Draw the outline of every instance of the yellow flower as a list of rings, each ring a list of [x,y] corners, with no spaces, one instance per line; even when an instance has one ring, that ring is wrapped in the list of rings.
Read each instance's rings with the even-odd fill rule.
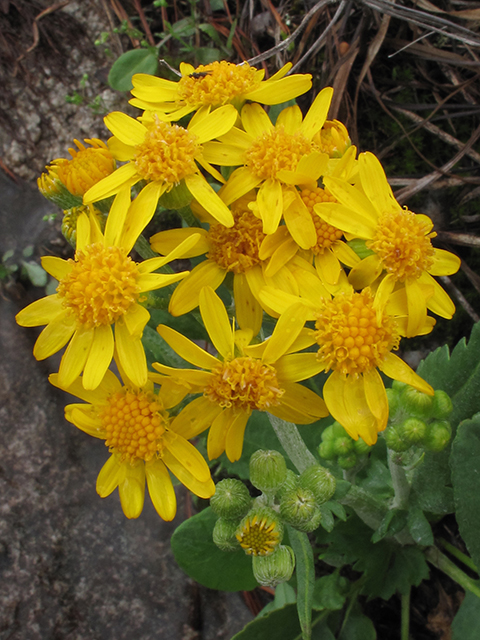
[[[213,356],[171,328],[161,324],[157,329],[162,338],[185,360],[202,369],[176,369],[154,362],[153,367],[163,375],[190,384],[193,392],[203,394],[190,402],[174,420],[172,424],[177,432],[188,440],[210,427],[207,445],[209,459],[217,458],[224,451],[231,462],[241,457],[245,427],[253,410],[266,411],[284,420],[301,424],[309,424],[327,415],[324,402],[318,395],[298,383],[312,376],[322,368],[314,353],[296,354],[297,350],[312,344],[314,340],[302,331],[304,321],[293,306],[277,324],[271,337],[261,344],[249,346],[253,331],[244,330],[234,331],[222,302],[210,287],[204,287],[200,294],[200,314],[219,357]]]
[[[65,418],[81,430],[94,437],[104,440],[112,455],[103,466],[97,478],[97,493],[104,499],[118,487],[122,508],[127,518],[137,518],[143,510],[146,481],[152,502],[160,517],[170,522],[176,515],[176,498],[169,470],[191,491],[202,498],[211,498],[215,489],[207,463],[193,445],[174,431],[167,409],[172,407],[170,394],[160,391],[155,394],[153,381],[147,381],[145,385],[138,387],[129,382],[123,385],[111,371],[107,371],[100,385],[93,391],[85,391],[81,378],[77,378],[67,387],[60,383],[58,374],[53,374],[48,378],[52,384],[81,399],[89,404],[71,404],[65,407]]]
[[[179,81],[175,82],[145,74],[135,74],[132,79],[134,87],[132,94],[136,97],[129,102],[135,106],[145,110],[151,110],[163,112],[168,120],[177,121],[184,116],[204,106],[210,106],[214,108],[230,103],[239,109],[246,100],[272,105],[288,101],[308,91],[311,87],[311,74],[285,76],[293,64],[288,63],[268,80],[263,81],[265,70],[258,70],[245,62],[239,65],[224,61],[216,62],[194,68],[191,64],[181,63],[180,68],[182,76]]]
[[[144,328],[150,317],[149,311],[139,304],[142,293],[163,287],[184,278],[188,272],[167,275],[153,272],[177,257],[175,251],[164,258],[154,258],[137,264],[128,256],[137,238],[150,219],[136,199],[130,206],[129,190],[123,190],[114,200],[103,235],[95,218],[82,213],[77,222],[77,249],[74,259],[64,260],[58,257],[48,256],[42,258],[42,265],[47,272],[59,281],[57,293],[38,300],[25,308],[15,317],[19,325],[29,327],[47,324],[35,343],[33,354],[39,360],[47,358],[69,344],[62,358],[59,371],[59,383],[66,388],[83,370],[83,383],[86,389],[95,389],[100,383],[111,362],[115,350],[120,364],[130,379],[140,387],[147,382],[147,366],[141,338]],[[193,236],[178,250],[181,252],[197,241],[199,236]]]
[[[377,288],[376,293],[377,306],[381,307],[386,304],[391,293],[401,288],[405,290],[408,309],[407,337],[417,336],[425,321],[428,309],[445,318],[451,318],[456,309],[449,297],[432,276],[450,275],[456,272],[460,265],[460,259],[451,253],[432,246],[431,239],[436,235],[432,230],[433,224],[428,216],[415,214],[403,207],[395,200],[381,164],[372,153],[364,153],[359,156],[359,189],[335,177],[324,176],[325,185],[339,202],[316,204],[314,209],[324,220],[354,237],[366,239],[368,248],[374,253],[355,265],[349,275],[349,280],[356,290],[373,284]]]
[[[332,158],[341,158],[351,145],[351,141],[347,130],[344,124],[337,120],[326,121],[321,130],[315,135],[314,140],[318,145],[321,151],[328,154]]]
[[[131,187],[143,179],[148,184],[139,192],[138,199],[143,206],[154,211],[161,195],[180,183],[184,183],[194,198],[214,217],[223,224],[230,227],[234,222],[229,210],[200,172],[196,162],[208,170],[218,179],[223,181],[221,175],[203,159],[202,144],[228,132],[235,122],[238,113],[232,105],[226,105],[209,114],[210,108],[205,108],[196,113],[186,129],[178,125],[162,121],[157,114],[145,114],[145,124],[120,112],[113,112],[106,116],[105,123],[114,136],[109,141],[110,148],[117,160],[128,162],[89,190],[84,197],[85,204],[97,201],[115,194],[124,187]]]
[[[319,347],[317,357],[325,372],[332,371],[323,388],[324,399],[329,412],[356,441],[360,435],[369,446],[376,442],[378,433],[386,428],[389,410],[384,384],[377,369],[393,379],[404,382],[429,395],[435,393],[430,385],[417,375],[409,366],[391,351],[396,350],[407,329],[406,302],[397,294],[392,294],[392,301],[383,309],[379,309],[371,290],[367,288],[360,292],[354,292],[351,287],[340,292],[332,298],[327,294],[319,298],[306,289],[304,299],[304,320],[315,320],[315,330],[311,333]],[[291,304],[301,314],[298,307],[299,299],[265,287],[260,296],[280,313],[288,313]],[[427,317],[420,333],[428,333],[433,328],[434,320]],[[401,315],[395,316],[393,310]]]
[[[169,312],[174,316],[182,315],[198,307],[201,288],[209,286],[216,290],[224,281],[228,273],[233,273],[233,289],[236,317],[241,329],[251,328],[255,337],[261,328],[263,312],[257,293],[263,286],[286,287],[292,280],[292,275],[289,269],[295,265],[289,262],[299,248],[286,232],[286,227],[280,227],[274,235],[266,236],[262,230],[262,223],[251,211],[248,207],[251,197],[245,196],[231,205],[235,226],[228,228],[215,222],[211,224],[209,230],[190,228],[186,228],[163,231],[154,235],[150,240],[153,249],[163,255],[174,249],[191,234],[200,232],[202,239],[184,258],[207,254],[207,258],[192,269],[191,273],[177,286],[170,299]],[[267,259],[262,259],[261,254],[265,244]],[[291,284],[287,291],[292,291]]]
[[[306,185],[315,184],[328,165],[329,155],[321,153],[313,139],[324,124],[334,90],[326,87],[317,97],[304,118],[298,106],[285,108],[279,115],[274,126],[261,106],[257,104],[250,104],[243,107],[241,114],[242,124],[244,131],[234,126],[226,135],[221,136],[221,142],[212,142],[204,144],[204,156],[207,161],[222,166],[240,166],[232,174],[227,183],[222,189],[222,199],[228,204],[236,200],[253,188],[259,187],[256,204],[259,216],[263,222],[263,231],[267,234],[274,233],[278,226],[285,208],[284,203],[284,192],[295,192],[295,185]]]
[[[102,229],[104,226],[104,218],[101,212],[92,205],[80,205],[78,206],[64,210],[61,227],[62,234],[75,249],[76,243],[76,231],[77,221],[80,215],[85,214],[89,216],[92,215],[96,217],[98,225]]]
[[[83,141],[91,146],[86,146],[75,138],[74,142],[77,148],[69,148],[69,153],[73,157],[69,160],[64,158],[54,160],[47,168],[48,173],[41,176],[38,181],[39,190],[47,197],[52,188],[52,182],[58,179],[73,196],[83,196],[90,188],[115,170],[116,164],[111,152],[103,141],[94,138]]]

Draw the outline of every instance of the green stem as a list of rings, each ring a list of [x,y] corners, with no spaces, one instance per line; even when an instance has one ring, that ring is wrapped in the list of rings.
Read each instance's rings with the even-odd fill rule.
[[[474,594],[480,598],[480,588],[478,584],[468,576],[459,567],[443,554],[435,547],[433,546],[426,549],[425,554],[427,560],[455,581],[464,589]]]
[[[410,606],[411,588],[410,585],[407,594],[402,594],[401,599],[401,640],[409,640],[409,633],[410,611]]]
[[[445,540],[441,538],[436,541],[442,546],[442,547],[459,560],[465,565],[478,574],[479,572],[475,564],[471,558],[462,552],[454,546]]]
[[[268,417],[273,428],[281,444],[291,461],[301,474],[306,469],[319,463],[315,458],[305,444],[295,424],[287,422],[268,413]]]
[[[187,206],[177,210],[177,212],[183,219],[189,227],[201,227],[201,223],[197,219],[192,212],[190,206]]]
[[[388,463],[393,485],[395,496],[392,506],[392,508],[401,509],[408,509],[409,496],[411,487],[407,479],[405,471],[402,466],[396,464],[395,460],[396,454],[390,450],[388,450]]]
[[[135,251],[145,260],[155,257],[158,257],[158,254],[152,250],[150,244],[143,235],[140,235],[137,240],[134,246]]]

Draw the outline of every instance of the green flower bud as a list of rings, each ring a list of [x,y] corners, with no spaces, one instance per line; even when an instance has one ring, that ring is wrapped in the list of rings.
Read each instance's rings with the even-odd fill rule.
[[[231,519],[240,519],[247,513],[250,508],[252,503],[252,499],[246,486],[240,480],[232,479],[226,479],[219,482],[216,486],[215,494],[211,497],[210,502],[213,511],[220,517]]]
[[[324,441],[319,445],[318,450],[320,457],[326,460],[333,460],[336,456],[334,449],[335,440],[329,440]]]
[[[287,469],[285,459],[278,451],[272,450],[258,450],[250,457],[250,481],[256,488],[263,492],[275,492],[282,486],[286,479],[287,473]]]
[[[308,533],[312,532],[318,528],[321,522],[322,514],[320,508],[317,506],[315,511],[312,517],[309,521],[304,524],[295,526],[295,528],[303,532]]]
[[[401,424],[397,426],[397,430],[400,437],[403,440],[409,445],[421,443],[427,434],[427,425],[422,419],[411,417],[413,418],[408,418]]]
[[[213,541],[217,547],[224,551],[235,551],[239,549],[239,544],[236,535],[236,530],[238,525],[236,521],[223,518],[220,517],[215,524],[213,531]]]
[[[400,400],[400,394],[398,390],[394,388],[386,388],[386,391],[389,408],[389,416],[392,421],[399,410],[401,405]]]
[[[309,522],[318,508],[315,496],[312,491],[299,487],[291,491],[285,493],[280,502],[280,514],[283,520],[295,527]]]
[[[402,392],[408,385],[405,383],[397,380],[393,380],[392,384],[392,388],[397,391],[400,392]]]
[[[353,444],[354,442],[352,438],[345,433],[344,435],[336,438],[333,442],[333,450],[337,456],[345,456],[349,454],[353,449]]]
[[[296,489],[298,486],[299,476],[289,469],[288,468],[285,481],[276,494],[277,497],[280,501],[282,497],[286,492]]]
[[[314,465],[303,472],[300,477],[300,486],[311,491],[314,495],[319,505],[320,505],[329,500],[335,492],[336,486],[336,481],[334,476],[325,468],[319,465]]]
[[[434,421],[429,426],[429,428],[423,442],[424,447],[428,450],[434,452],[439,452],[443,450],[450,440],[451,434],[451,428],[448,421]]]
[[[339,422],[335,421],[331,426],[332,430],[332,437],[335,439],[339,437],[345,436],[346,432],[344,428]]]
[[[407,450],[410,446],[401,436],[397,427],[390,424],[383,433],[384,438],[386,442],[388,448],[396,452],[403,452]]]
[[[354,450],[357,455],[363,455],[367,454],[370,450],[371,447],[360,437],[359,436],[359,440],[354,441],[353,446]]]
[[[350,469],[356,466],[358,461],[357,456],[353,451],[348,454],[343,456],[339,456],[337,460],[338,465],[343,469],[346,470]]]
[[[401,401],[404,409],[409,414],[421,417],[426,417],[429,415],[433,402],[433,398],[425,393],[421,392],[410,386],[407,386],[403,391],[401,395]]]
[[[321,435],[322,442],[327,442],[335,438],[334,430],[333,429],[333,425],[330,425],[324,429]]]
[[[159,200],[160,205],[167,209],[178,210],[187,206],[192,202],[193,198],[183,179],[179,184],[173,187],[170,191],[163,194]]]
[[[270,555],[281,542],[283,537],[284,529],[277,512],[268,507],[253,508],[242,520],[236,531],[236,537],[240,545],[248,555],[261,556]]]
[[[433,400],[431,411],[431,416],[436,419],[443,420],[449,416],[453,409],[453,405],[451,400],[449,396],[445,391],[441,390],[436,390],[434,395]]]
[[[252,559],[252,567],[255,578],[260,585],[265,586],[274,587],[281,583],[288,581],[292,576],[295,566],[295,557],[292,549],[288,546],[280,545],[273,554],[266,556],[254,556]]]

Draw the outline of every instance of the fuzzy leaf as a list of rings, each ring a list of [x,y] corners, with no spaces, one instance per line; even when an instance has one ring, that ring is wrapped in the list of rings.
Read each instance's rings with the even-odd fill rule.
[[[480,599],[472,593],[467,591],[464,599],[454,619],[451,627],[452,631],[452,640],[477,640],[480,636]]]
[[[251,622],[241,631],[231,638],[233,640],[264,640],[268,638],[283,640],[298,640],[301,636],[301,631],[295,604],[289,604],[280,609],[275,609],[263,616],[259,616]],[[313,629],[312,640],[334,640],[334,636],[325,622],[325,613],[320,613],[313,621],[312,625]]]
[[[144,49],[142,48],[128,51],[120,56],[114,63],[111,68],[108,77],[108,83],[114,90],[121,91],[130,91],[133,87],[131,79],[134,74],[143,73],[155,75],[158,65],[158,54],[155,48]]]
[[[342,609],[346,599],[348,591],[348,580],[340,575],[338,570],[331,574],[320,578],[315,581],[313,600],[313,608],[318,611],[326,609],[331,610],[338,610]]]
[[[309,640],[311,637],[312,608],[315,574],[313,551],[307,535],[287,525],[290,543],[295,555],[296,572],[297,582],[297,607],[299,619],[302,630],[302,636],[304,640]]]
[[[228,591],[250,590],[258,586],[253,574],[251,559],[241,550],[233,552],[223,552],[214,543],[212,537],[213,530],[217,517],[209,507],[185,521],[176,529],[171,539],[171,546],[178,565],[192,578],[207,588]]]

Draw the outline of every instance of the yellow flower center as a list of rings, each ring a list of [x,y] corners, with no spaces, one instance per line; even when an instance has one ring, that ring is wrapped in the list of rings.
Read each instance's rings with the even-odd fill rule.
[[[323,308],[319,311],[316,319],[314,335],[319,346],[318,356],[325,364],[326,372],[331,369],[346,374],[358,374],[372,369],[378,366],[384,356],[393,349],[397,349],[400,339],[397,332],[395,320],[391,317],[384,314],[377,320],[377,312],[373,305],[374,298],[368,288],[359,293],[341,293],[331,300],[326,302]]]
[[[105,220],[100,211],[92,205],[82,205],[65,210],[64,213],[61,225],[61,231],[64,236],[73,247],[75,247],[76,241],[76,236],[77,220],[82,213],[86,213],[88,216],[93,215],[99,223],[99,226],[103,229],[105,225]]]
[[[240,357],[219,364],[213,371],[214,378],[205,390],[204,395],[214,402],[225,408],[244,409],[256,409],[265,412],[269,407],[278,405],[284,392],[279,386],[275,368],[259,360],[248,357]]]
[[[96,243],[86,247],[83,251],[77,251],[75,261],[69,260],[72,265],[72,270],[60,282],[57,288],[57,293],[64,298],[64,306],[72,311],[77,318],[78,324],[86,328],[97,327],[103,325],[110,325],[127,312],[131,306],[138,299],[139,287],[137,283],[139,277],[138,266],[118,247],[112,247],[104,248],[102,243]]]
[[[311,248],[314,254],[323,254],[325,249],[331,247],[332,244],[340,239],[343,235],[342,231],[326,222],[315,213],[313,209],[314,205],[325,202],[336,202],[336,199],[327,190],[317,187],[314,189],[303,189],[300,194],[302,199],[312,216],[316,231],[317,237],[317,244]]]
[[[251,147],[246,152],[246,166],[259,178],[263,180],[276,177],[278,171],[283,170],[294,171],[297,167],[298,163],[302,156],[307,155],[313,151],[313,144],[300,131],[293,134],[285,132],[283,125],[265,132],[255,140]]]
[[[367,247],[376,253],[381,259],[383,268],[394,276],[396,280],[404,282],[407,278],[417,278],[431,267],[433,263],[434,249],[431,243],[431,239],[436,236],[436,232],[428,233],[430,224],[424,219],[408,210],[398,210],[400,211],[386,213],[380,217],[374,238],[366,243]]]
[[[105,445],[109,447],[110,451],[121,455],[121,460],[133,462],[137,459],[147,461],[162,453],[163,448],[162,437],[168,424],[168,419],[159,400],[153,393],[137,392],[131,391],[125,388],[109,396],[106,404],[98,411],[106,434]]]
[[[349,147],[351,143],[347,129],[341,122],[335,120],[333,121],[326,121],[320,132],[315,136],[315,140],[323,153],[327,153],[331,157],[341,157]]]
[[[211,225],[208,233],[208,237],[211,247],[207,257],[215,262],[222,268],[235,273],[245,272],[260,262],[259,253],[260,246],[265,236],[262,230],[263,224],[261,220],[255,217],[251,211],[234,215],[235,223],[233,227],[228,228],[220,224]]]
[[[276,523],[271,521],[265,516],[260,516],[256,514],[252,517],[247,519],[240,532],[236,534],[237,539],[242,547],[248,555],[265,556],[272,554],[279,542],[279,532],[276,528]]]
[[[157,120],[149,129],[143,142],[136,147],[136,152],[134,161],[139,175],[148,182],[157,181],[169,184],[169,188],[178,183],[187,176],[197,172],[197,167],[195,163],[195,158],[202,148],[196,143],[196,136],[181,126],[164,122]]]
[[[68,152],[72,155],[72,160],[60,159],[54,161],[53,166],[60,180],[72,195],[83,196],[91,187],[110,174],[115,170],[115,162],[107,146],[101,141],[97,139],[86,139],[85,142],[90,143],[92,147],[86,147],[77,140],[73,140],[79,149],[70,148]]]
[[[237,65],[224,61],[216,61],[210,64],[201,65],[195,69],[195,72],[180,79],[178,85],[178,92],[180,99],[185,101],[189,105],[196,107],[204,105],[221,106],[245,94],[257,84],[255,77],[257,72],[255,68],[251,67],[247,64]]]

